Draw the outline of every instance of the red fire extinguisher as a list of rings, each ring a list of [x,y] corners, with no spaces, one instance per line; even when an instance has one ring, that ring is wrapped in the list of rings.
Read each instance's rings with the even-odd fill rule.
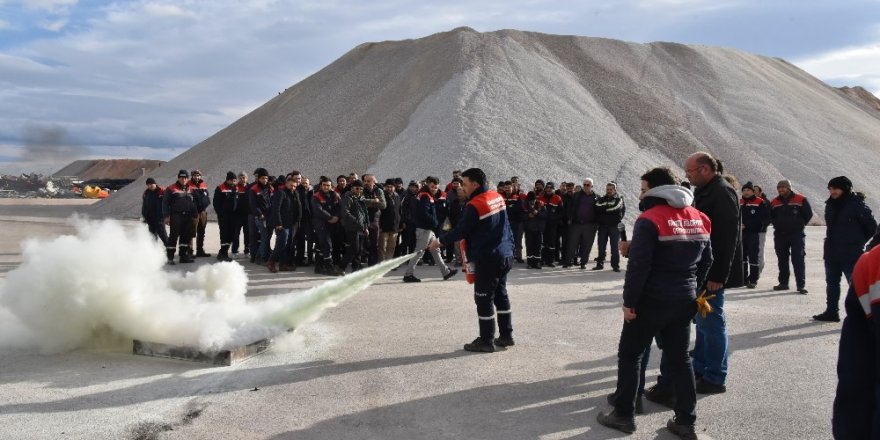
[[[465,250],[466,248],[466,244],[465,240],[460,240],[459,245],[460,249],[460,253],[462,260],[462,265],[464,269],[465,277],[468,284],[472,284],[475,282],[476,276],[475,274],[476,268],[475,264],[469,263],[467,259]]]

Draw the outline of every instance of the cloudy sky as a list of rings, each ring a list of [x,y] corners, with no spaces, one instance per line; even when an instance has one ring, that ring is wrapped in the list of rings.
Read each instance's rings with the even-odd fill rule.
[[[368,1],[322,0],[283,1],[255,0],[102,1],[98,0],[0,0],[0,172],[54,171],[73,159],[91,157],[137,157],[167,160],[194,145],[363,42],[415,38],[467,25],[481,32],[509,28],[550,33],[605,37],[640,42],[665,41],[732,47],[759,54],[785,58],[832,85],[861,85],[880,96],[880,0],[585,0],[503,0],[465,1],[378,0]]]

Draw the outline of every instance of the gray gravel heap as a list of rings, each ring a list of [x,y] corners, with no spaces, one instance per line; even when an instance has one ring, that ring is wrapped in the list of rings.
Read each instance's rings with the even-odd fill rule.
[[[171,183],[178,169],[200,169],[213,188],[229,170],[250,172],[261,165],[276,175],[299,169],[312,178],[368,171],[385,177],[421,178],[430,174],[446,179],[452,169],[480,166],[493,181],[517,175],[529,182],[537,178],[572,181],[592,176],[599,184],[616,179],[634,204],[639,175],[651,166],[670,165],[678,169],[687,155],[702,149],[722,159],[728,172],[775,192],[775,183],[784,177],[793,181],[795,190],[805,193],[821,215],[829,178],[847,174],[860,190],[877,184],[876,172],[880,166],[880,113],[846,98],[844,94],[785,61],[731,49],[661,42],[640,44],[608,39],[552,35],[512,30],[480,33],[466,27],[414,40],[363,44],[153,172],[160,182]],[[138,181],[93,208],[94,215],[138,217],[143,181]],[[870,206],[880,206],[878,192],[868,192]]]

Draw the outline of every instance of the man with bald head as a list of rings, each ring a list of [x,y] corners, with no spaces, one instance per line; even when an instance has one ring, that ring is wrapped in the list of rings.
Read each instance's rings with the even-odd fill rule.
[[[694,186],[694,206],[709,217],[712,227],[710,238],[713,260],[704,286],[700,286],[699,291],[705,288],[707,296],[716,295],[708,301],[714,310],[704,318],[698,313],[696,319],[697,334],[693,356],[693,370],[697,379],[696,392],[702,394],[713,394],[726,392],[726,379],[728,367],[728,337],[724,312],[725,294],[724,290],[729,278],[736,279],[731,274],[732,270],[742,270],[740,264],[733,264],[740,241],[739,195],[737,191],[720,174],[721,163],[706,152],[697,152],[687,158],[684,165],[687,180]],[[674,398],[671,386],[658,379],[658,384],[645,393],[646,399],[660,403],[668,403]],[[661,377],[671,377],[662,366],[665,362],[661,361]]]

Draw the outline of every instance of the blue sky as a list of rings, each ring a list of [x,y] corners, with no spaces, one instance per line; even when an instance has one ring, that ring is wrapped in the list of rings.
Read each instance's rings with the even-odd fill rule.
[[[665,41],[731,47],[764,55],[785,58],[832,85],[861,85],[880,95],[880,0],[838,0],[834,1],[640,0],[561,1],[549,0],[430,1],[377,0],[368,2],[333,0],[279,1],[184,0],[178,1],[0,0],[0,172],[52,171],[79,157],[141,157],[167,160],[194,145],[363,42],[415,38],[467,25],[481,32],[509,28],[550,33],[604,37],[639,42]]]

